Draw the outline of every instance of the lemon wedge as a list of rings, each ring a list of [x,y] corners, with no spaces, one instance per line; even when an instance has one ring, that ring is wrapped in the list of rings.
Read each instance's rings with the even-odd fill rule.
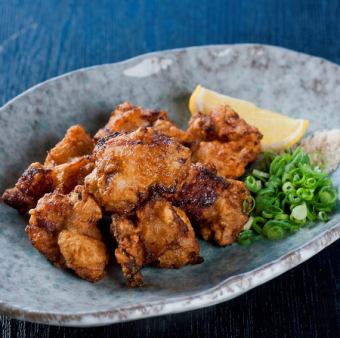
[[[263,138],[261,142],[264,150],[275,150],[273,151],[283,150],[292,146],[299,142],[308,128],[309,122],[308,120],[300,119],[294,119],[272,111],[259,108],[253,103],[221,94],[198,85],[193,92],[189,101],[189,109],[192,115],[197,112],[206,113],[220,105],[228,105],[234,110],[248,123],[258,128],[263,135]]]

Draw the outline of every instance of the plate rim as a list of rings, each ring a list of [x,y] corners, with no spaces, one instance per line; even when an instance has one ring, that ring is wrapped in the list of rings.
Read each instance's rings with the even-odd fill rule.
[[[5,303],[0,300],[0,313],[13,318],[44,324],[80,327],[99,326],[169,314],[179,313],[209,306],[234,298],[278,276],[304,262],[340,238],[340,223],[335,223],[332,227],[299,247],[281,256],[275,260],[247,272],[231,276],[213,287],[193,295],[174,298],[169,301],[156,301],[141,305],[133,305],[125,307],[115,308],[105,311],[98,311],[76,314],[65,314],[53,312],[46,312],[32,311]],[[170,49],[143,54],[117,62],[80,68],[60,75],[34,85],[5,103],[0,109],[0,113],[21,97],[47,84],[78,73],[116,65],[122,65],[152,57],[161,56],[167,53],[176,53],[189,50],[240,47],[262,47],[300,55],[306,57],[310,57],[321,60],[340,68],[338,64],[324,58],[278,46],[255,43],[238,43],[234,44],[216,44]],[[257,277],[256,281],[250,282],[247,278],[251,275]],[[240,283],[249,283],[246,287],[239,287]],[[227,290],[231,288],[239,288],[237,292]]]
[[[247,272],[232,276],[211,288],[191,296],[187,296],[179,297],[167,302],[157,301],[152,302],[142,305],[122,307],[106,311],[89,312],[78,314],[65,314],[53,312],[45,313],[47,312],[31,311],[0,303],[0,312],[4,315],[17,319],[43,324],[72,327],[88,327],[101,326],[170,314],[175,314],[215,305],[222,302],[230,300],[239,296],[244,293],[273,279],[288,271],[309,259],[327,247],[340,238],[340,223],[333,224],[333,226],[293,251],[287,253],[268,263]],[[245,283],[248,284],[246,288],[237,292],[227,290],[234,287],[242,289],[239,284]],[[250,276],[254,279],[255,274],[258,281],[250,283],[249,278]],[[273,274],[273,268],[279,268]],[[226,291],[226,296],[220,293]],[[191,301],[199,299],[196,303]]]
[[[288,48],[280,46],[268,44],[254,43],[235,43],[233,44],[212,44],[192,46],[169,49],[159,50],[151,52],[144,53],[130,58],[115,62],[89,66],[87,67],[82,67],[50,78],[46,80],[40,82],[28,88],[22,92],[10,99],[4,104],[0,108],[0,113],[11,104],[16,100],[32,91],[38,89],[44,85],[81,72],[94,70],[96,69],[108,67],[114,65],[123,65],[124,63],[128,63],[150,57],[159,56],[166,53],[175,53],[188,50],[203,49],[225,48],[236,47],[262,47],[275,50],[280,50],[286,53],[298,54],[304,57],[310,57],[321,60],[327,63],[340,68],[340,65],[323,57],[317,56],[310,54],[298,51]]]

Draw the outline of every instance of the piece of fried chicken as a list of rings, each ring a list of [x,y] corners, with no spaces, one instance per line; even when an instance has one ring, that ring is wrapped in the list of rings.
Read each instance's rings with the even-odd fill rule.
[[[248,216],[252,203],[250,194],[243,182],[231,179],[226,179],[217,175],[214,169],[204,167],[201,163],[196,163],[191,166],[190,172],[183,187],[176,197],[176,204],[187,213],[190,219],[199,226],[202,237],[206,240],[213,240],[221,246],[225,246],[234,242],[248,220]]]
[[[93,194],[99,205],[108,213],[126,214],[131,212],[149,197],[151,191],[155,191],[164,195],[174,195],[181,186],[189,171],[191,151],[171,138],[159,134],[152,128],[140,128],[135,131],[127,134],[112,134],[98,142],[94,150],[95,168],[85,179],[85,183],[89,192]]]
[[[29,238],[35,248],[57,267],[66,267],[73,270],[79,276],[89,281],[94,282],[102,278],[105,273],[108,260],[108,254],[100,232],[96,225],[98,220],[102,217],[101,210],[95,201],[85,190],[83,186],[77,186],[74,191],[67,195],[56,192],[46,194],[39,200],[35,209],[30,210],[30,216],[29,225],[25,228]]]
[[[186,138],[186,133],[173,124],[169,119],[167,113],[164,111],[158,111],[146,109],[132,104],[128,102],[126,102],[117,106],[111,114],[111,116],[107,124],[103,128],[98,131],[94,137],[96,141],[115,132],[124,133],[132,132],[140,127],[152,127],[160,133],[169,137],[173,137],[180,142],[184,142]]]
[[[231,143],[235,143],[237,142],[224,143],[217,141],[213,141],[207,142],[202,141],[191,146],[192,152],[192,162],[195,163],[199,162],[204,164],[208,166],[214,166],[217,170],[218,174],[226,178],[239,178],[244,174],[246,165],[250,162],[247,158],[248,156],[248,149],[244,148],[239,149],[238,151],[233,149]]]
[[[121,266],[125,277],[130,286],[134,287],[142,285],[144,280],[140,270],[147,265],[152,265],[164,268],[178,268],[190,264],[198,264],[204,260],[199,255],[200,249],[190,222],[184,211],[174,206],[168,201],[162,198],[156,198],[149,201],[141,208],[136,213],[135,217],[129,218],[117,215],[112,216],[111,232],[118,243],[118,247],[115,251],[116,260]]]
[[[89,134],[85,130],[82,126],[78,125],[74,125],[68,129],[63,139],[59,142],[49,151],[44,164],[46,167],[50,167],[61,164],[66,163],[75,158],[91,154],[93,150],[94,146],[94,142]]]
[[[76,185],[80,185],[84,183],[84,178],[94,169],[94,164],[90,156],[94,146],[93,140],[80,125],[76,125],[69,128],[64,138],[53,148],[49,151],[44,165],[37,162],[30,165],[24,172],[14,187],[6,190],[2,196],[2,200],[6,203],[19,211],[19,212],[24,213],[35,206],[38,200],[46,193],[52,192],[56,189],[65,194],[71,192]]]
[[[236,178],[241,176],[245,173],[245,168],[250,162],[254,161],[261,150],[261,142],[262,134],[254,127],[249,125],[242,119],[229,106],[221,106],[216,109],[206,114],[197,113],[191,118],[187,132],[187,139],[191,144],[193,162],[199,162],[209,166],[214,165],[217,170],[218,174],[227,178]]]
[[[45,169],[43,165],[37,162],[30,165],[24,172],[19,179],[13,188],[10,188],[5,191],[2,196],[2,200],[7,204],[12,207],[16,209],[21,213],[24,213],[35,206],[39,198],[43,196],[46,193],[51,192],[54,188],[53,180],[50,174],[50,171]]]
[[[66,194],[72,191],[76,185],[83,185],[85,177],[94,169],[94,162],[89,154],[88,155],[75,158],[66,163],[58,165],[49,169],[53,182],[54,189]]]

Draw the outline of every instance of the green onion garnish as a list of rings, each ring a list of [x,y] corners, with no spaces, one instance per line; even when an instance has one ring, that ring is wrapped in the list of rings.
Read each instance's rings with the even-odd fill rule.
[[[292,209],[291,216],[293,219],[299,221],[299,222],[304,221],[306,220],[307,214],[307,207],[305,203],[302,204],[297,206],[296,206]]]
[[[287,194],[289,192],[294,190],[294,187],[292,183],[288,181],[284,183],[282,187],[282,191]]]
[[[252,172],[254,177],[261,179],[268,179],[270,175],[267,173],[266,172],[255,169],[254,168],[253,172]]]
[[[258,237],[265,237],[271,240],[281,239],[289,234],[295,233],[309,222],[318,221],[327,222],[338,201],[338,191],[334,186],[329,176],[318,168],[311,166],[309,156],[299,147],[294,150],[289,150],[277,156],[272,153],[264,153],[260,155],[261,159],[245,179],[245,183],[254,200],[250,213],[251,217],[245,226],[244,230],[239,236],[238,240],[240,244],[248,245]],[[249,205],[244,205],[245,210]]]

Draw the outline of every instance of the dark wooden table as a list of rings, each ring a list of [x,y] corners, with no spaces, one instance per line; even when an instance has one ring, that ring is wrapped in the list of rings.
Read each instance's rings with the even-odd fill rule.
[[[0,105],[35,84],[54,76],[82,67],[119,61],[145,52],[187,46],[208,44],[250,42],[273,44],[324,57],[340,64],[340,1],[312,0],[258,0],[202,1],[196,0],[94,1],[37,1],[0,0]],[[98,328],[80,329],[45,326],[2,317],[0,337],[48,337],[52,336],[73,337],[160,337],[164,336],[199,337],[333,337],[340,336],[340,242],[337,242],[307,262],[277,278],[231,301],[208,308],[182,314],[172,315]]]

